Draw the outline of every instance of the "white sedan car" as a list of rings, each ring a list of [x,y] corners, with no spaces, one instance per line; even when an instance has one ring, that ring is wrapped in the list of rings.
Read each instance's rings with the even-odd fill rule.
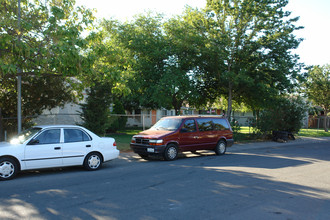
[[[117,150],[116,143],[114,138],[100,137],[83,127],[71,125],[53,125],[49,126],[35,126],[23,132],[12,139],[8,142],[0,142],[0,180],[12,179],[16,175],[18,171],[35,169],[59,167],[83,165],[88,170],[96,170],[100,168],[103,162],[113,160],[119,156],[119,150]]]

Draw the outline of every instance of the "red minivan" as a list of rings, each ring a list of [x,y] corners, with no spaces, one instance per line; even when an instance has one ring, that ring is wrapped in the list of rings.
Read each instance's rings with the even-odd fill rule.
[[[226,151],[226,147],[232,146],[234,142],[233,137],[233,132],[227,119],[219,116],[173,116],[169,117],[164,117],[149,129],[139,133],[139,134],[133,136],[130,146],[132,150],[146,160],[149,156],[156,155],[160,155],[166,160],[175,160],[177,157],[179,152],[189,151],[194,152],[200,150],[213,150],[218,155],[223,155]]]

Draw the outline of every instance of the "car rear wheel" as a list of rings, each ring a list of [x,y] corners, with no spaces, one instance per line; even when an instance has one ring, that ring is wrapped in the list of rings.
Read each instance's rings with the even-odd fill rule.
[[[0,180],[8,180],[14,178],[17,173],[18,167],[16,161],[12,160],[14,159],[4,157],[0,159]]]
[[[95,152],[91,152],[93,153],[88,154],[85,159],[84,161],[84,165],[85,169],[89,170],[91,171],[100,169],[102,165],[102,157],[99,153]]]
[[[170,161],[175,160],[177,158],[178,154],[178,149],[176,145],[174,144],[169,144],[166,148],[164,152],[164,156],[165,160]]]
[[[226,150],[226,142],[222,140],[220,140],[217,144],[216,149],[215,147],[215,152],[217,155],[221,155],[225,154]]]

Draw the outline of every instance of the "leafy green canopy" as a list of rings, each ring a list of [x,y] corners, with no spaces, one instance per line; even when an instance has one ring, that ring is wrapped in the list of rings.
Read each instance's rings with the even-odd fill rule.
[[[175,18],[165,21],[161,15],[152,16],[151,14],[137,16],[134,21],[126,23],[121,23],[117,21],[104,21],[103,26],[107,35],[108,43],[113,48],[121,54],[121,59],[120,68],[124,69],[127,74],[126,84],[130,91],[128,95],[124,97],[126,108],[134,108],[142,106],[149,108],[164,108],[169,109],[174,108],[178,114],[181,107],[184,101],[191,101],[200,95],[194,70],[195,66],[193,60],[196,54],[194,47],[197,41],[194,35],[189,33],[195,30],[189,29],[181,18]]]
[[[205,46],[206,53],[204,56],[210,59],[204,59],[199,66],[202,70],[205,83],[208,82],[209,86],[215,86],[214,90],[224,94],[225,91],[228,101],[228,116],[231,112],[232,99],[239,103],[244,102],[253,108],[259,109],[267,105],[269,98],[284,92],[290,92],[294,88],[300,67],[297,55],[292,54],[292,50],[297,48],[301,40],[294,36],[293,32],[301,28],[294,25],[298,18],[290,18],[290,12],[285,12],[284,9],[288,2],[287,0],[262,0],[258,1],[252,0],[208,0],[205,9],[201,11],[190,9],[186,11],[185,19],[200,31],[200,35],[206,36],[207,40]]]
[[[82,126],[83,126],[100,135],[104,135],[106,130],[108,126],[110,110],[109,108],[111,101],[111,92],[112,88],[111,85],[98,82],[95,82],[93,86],[87,90],[87,94],[86,103],[80,104],[82,110],[80,114],[83,121]]]
[[[42,4],[37,0],[21,0],[21,18],[19,23],[18,18],[18,6],[17,1],[1,0],[0,15],[1,19],[0,32],[0,73],[3,77],[8,76],[12,77],[16,75],[18,67],[22,70],[22,75],[31,75],[54,74],[66,76],[75,76],[82,72],[85,68],[89,66],[87,60],[85,60],[81,52],[87,45],[87,41],[82,37],[81,33],[89,27],[93,20],[92,11],[86,9],[82,7],[74,7],[75,1],[71,0],[57,1],[47,1],[46,5]]]
[[[284,131],[296,133],[301,129],[303,120],[306,116],[306,112],[307,108],[303,100],[299,96],[298,98],[294,97],[281,97],[273,100],[272,104],[267,108],[262,111],[259,118],[256,122],[256,129],[263,134],[270,134],[274,131]]]
[[[298,61],[299,57],[291,52],[297,48],[302,40],[294,36],[293,32],[301,28],[294,25],[298,18],[290,18],[290,13],[283,10],[288,1],[263,0],[259,1],[249,0],[208,0],[205,9],[200,10],[187,7],[182,16],[174,17],[166,21],[159,15],[154,16],[150,14],[137,16],[134,21],[125,23],[113,21],[104,21],[103,27],[111,45],[122,54],[122,66],[128,74],[127,85],[131,92],[125,99],[133,105],[143,106],[149,108],[174,108],[178,110],[186,100],[191,106],[199,106],[212,103],[216,99],[226,96],[228,105],[228,115],[230,115],[233,101],[237,103],[244,103],[251,108],[258,110],[267,106],[272,98],[287,92],[292,92],[297,84],[301,65]]]
[[[326,118],[327,119],[327,114],[329,113],[330,107],[330,65],[326,65],[322,66],[315,66],[310,69],[309,68],[307,79],[304,86],[305,88],[305,93],[306,93],[309,100],[311,100],[314,105],[317,105],[323,108]],[[326,123],[327,120],[323,120],[324,121],[324,125],[325,131],[329,131],[328,130]]]
[[[94,18],[91,11],[82,7],[74,8],[75,1],[71,0],[58,1],[52,0],[46,1],[20,0],[20,15],[19,17],[18,1],[2,0],[0,3],[0,105],[2,117],[16,117],[17,93],[16,89],[17,87],[16,77],[18,74],[22,75],[22,116],[33,116],[39,114],[46,108],[50,109],[73,100],[72,86],[80,84],[78,81],[67,77],[74,76],[86,75],[90,70],[91,62],[82,52],[88,47],[88,40],[82,36],[82,32],[90,28]],[[12,120],[3,120],[0,125],[7,129]],[[25,118],[26,122],[31,118]],[[14,128],[16,123],[12,123]]]

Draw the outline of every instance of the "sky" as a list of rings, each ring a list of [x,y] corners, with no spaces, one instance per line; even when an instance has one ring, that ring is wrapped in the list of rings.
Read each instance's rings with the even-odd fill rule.
[[[308,65],[321,65],[330,64],[330,0],[289,0],[289,3],[286,9],[292,12],[292,17],[301,17],[296,25],[303,26],[305,28],[294,33],[297,37],[304,39],[295,53],[300,56],[300,61]],[[134,15],[150,10],[164,14],[169,17],[176,15],[182,14],[185,4],[195,8],[202,8],[206,5],[206,0],[76,0],[76,5],[83,5],[89,8],[95,8],[97,12],[96,14],[97,18],[114,18],[122,21],[131,20]]]

